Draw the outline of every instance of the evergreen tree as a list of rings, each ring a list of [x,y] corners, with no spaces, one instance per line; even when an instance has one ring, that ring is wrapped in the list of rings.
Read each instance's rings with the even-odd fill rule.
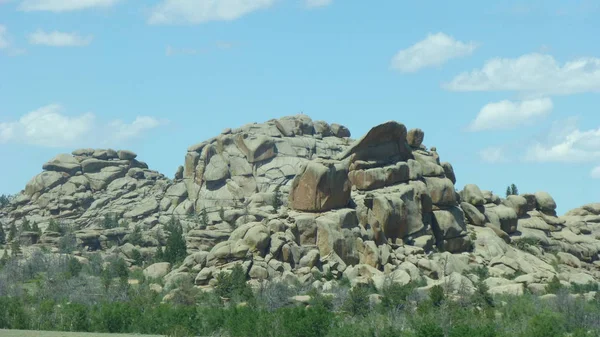
[[[2,224],[0,224],[0,244],[5,244],[6,242],[6,234],[3,228]]]
[[[32,231],[31,225],[29,221],[29,220],[26,219],[28,218],[24,218],[22,222],[21,229],[22,232],[28,232]]]
[[[13,240],[11,244],[11,253],[13,257],[16,256],[21,253],[21,249],[19,240],[17,239],[15,240]]]
[[[168,237],[166,242],[166,246],[164,252],[164,260],[173,264],[180,262],[187,256],[185,239],[183,233],[183,229],[180,221],[172,217],[168,225],[167,223],[166,229],[168,233]]]
[[[512,191],[510,186],[508,186],[506,190],[506,197],[510,196],[511,194],[512,196]]]
[[[31,227],[31,231],[38,233],[39,236],[40,234],[40,237],[42,233],[41,230],[36,222],[34,221]]]
[[[165,257],[164,255],[164,251],[162,247],[163,246],[159,246],[155,254],[155,260],[160,262],[164,261]]]
[[[13,240],[17,237],[17,229],[13,221],[10,226],[8,236],[8,240],[9,242]]]
[[[6,265],[7,261],[8,263],[9,258],[7,249],[5,247],[4,252],[2,258],[0,258],[0,267]]]
[[[512,184],[511,187],[511,191],[512,195],[516,195],[520,194],[518,192],[517,186],[514,184]]]
[[[280,185],[277,185],[274,191],[274,194],[272,202],[273,202],[272,206],[274,209],[275,213],[277,213],[279,209],[282,205],[282,197],[280,189]]]

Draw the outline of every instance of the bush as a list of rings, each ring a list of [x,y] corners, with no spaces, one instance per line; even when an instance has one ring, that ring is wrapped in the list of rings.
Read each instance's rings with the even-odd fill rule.
[[[76,258],[72,257],[71,256],[68,260],[68,274],[70,277],[74,277],[79,276],[79,275],[82,270],[83,266]]]
[[[164,261],[172,263],[170,264],[175,264],[183,261],[187,255],[186,244],[181,223],[172,216],[170,223],[165,226],[168,236],[164,252]]]
[[[414,290],[414,286],[412,284],[404,285],[399,285],[401,284],[390,282],[392,283],[385,284],[382,290],[382,294],[383,298],[381,303],[383,307],[387,309],[400,308],[404,307],[406,301],[409,295],[411,295]]]
[[[529,320],[525,333],[521,336],[526,337],[536,337],[563,336],[566,332],[564,325],[564,321],[563,317],[553,312],[544,311],[534,316]]]
[[[235,302],[240,302],[249,301],[254,298],[252,290],[246,281],[246,274],[240,264],[237,264],[232,268],[231,273],[221,272],[217,277],[217,284],[215,287],[215,292],[218,296],[231,299]]]
[[[546,292],[550,294],[556,294],[560,292],[564,287],[560,281],[557,276],[554,276],[552,280],[546,285]]]
[[[445,300],[445,293],[444,288],[440,285],[434,285],[430,290],[429,294],[429,298],[433,305],[438,306],[440,306]]]
[[[345,302],[343,306],[344,310],[354,316],[365,316],[369,313],[370,309],[369,294],[368,287],[363,285],[357,285],[350,290],[348,299]]]

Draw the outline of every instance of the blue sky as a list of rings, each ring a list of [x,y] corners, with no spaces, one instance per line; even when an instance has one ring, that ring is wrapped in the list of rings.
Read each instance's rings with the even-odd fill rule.
[[[315,119],[346,124],[357,138],[377,124],[392,119],[425,131],[425,145],[436,146],[442,159],[456,167],[458,189],[469,182],[502,195],[507,185],[515,182],[521,192],[549,191],[555,198],[561,213],[589,202],[597,202],[600,185],[600,44],[595,42],[600,31],[600,5],[593,1],[452,1],[277,0],[0,0],[0,193],[16,193],[56,154],[82,147],[107,147],[133,150],[153,168],[171,177],[182,162],[188,146],[218,134],[222,129],[303,112]]]

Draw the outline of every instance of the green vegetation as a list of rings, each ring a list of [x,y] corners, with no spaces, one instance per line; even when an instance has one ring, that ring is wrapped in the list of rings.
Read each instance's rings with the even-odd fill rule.
[[[168,236],[166,241],[166,245],[164,249],[161,253],[163,261],[172,263],[173,264],[179,263],[183,261],[187,255],[186,248],[186,244],[182,226],[179,220],[176,220],[173,216],[169,223],[165,226]]]
[[[511,195],[517,195],[519,194],[517,186],[514,184],[512,184],[508,186],[506,192],[506,197],[510,196]]]
[[[240,263],[218,275],[214,292],[203,292],[189,283],[181,283],[178,289],[170,292],[171,301],[162,301],[168,290],[158,293],[150,289],[152,280],[145,280],[139,269],[131,271],[126,261],[113,255],[103,259],[96,253],[85,254],[86,263],[80,263],[81,258],[68,255],[53,255],[36,251],[27,259],[8,258],[0,271],[0,329],[54,330],[63,331],[153,334],[172,336],[286,336],[307,336],[356,337],[360,336],[441,337],[473,336],[477,337],[600,336],[600,301],[588,301],[568,295],[565,287],[558,289],[554,300],[542,300],[534,295],[490,297],[482,280],[488,271],[482,268],[475,273],[479,277],[474,294],[449,294],[443,286],[434,286],[424,293],[421,282],[402,285],[386,280],[380,292],[370,283],[349,288],[348,281],[340,282],[325,294],[298,284],[263,282],[255,290],[246,282],[247,270]],[[308,306],[290,299],[298,295],[309,295]],[[130,284],[131,277],[140,280],[139,284]],[[593,285],[585,285],[579,291],[592,289]],[[180,230],[174,220],[175,231]]]
[[[13,196],[4,194],[0,195],[0,208],[2,208],[8,205],[13,198]]]

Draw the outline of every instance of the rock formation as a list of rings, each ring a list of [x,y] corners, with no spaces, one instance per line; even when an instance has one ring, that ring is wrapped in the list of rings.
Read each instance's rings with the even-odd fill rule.
[[[455,190],[456,176],[451,163],[441,162],[436,149],[424,147],[425,133],[420,129],[409,130],[402,124],[392,121],[374,127],[359,140],[351,140],[349,130],[341,125],[312,120],[304,114],[224,130],[219,136],[189,147],[183,164],[171,180],[152,170],[131,151],[82,149],[59,155],[42,166],[44,171],[32,179],[15,199],[0,212],[0,224],[7,228],[12,224],[21,225],[25,219],[36,222],[44,232],[40,238],[29,239],[28,244],[56,246],[59,235],[46,229],[52,219],[74,226],[79,246],[84,249],[118,253],[130,261],[134,246],[129,238],[135,227],[141,229],[142,239],[133,242],[144,255],[152,255],[163,243],[162,229],[174,216],[184,225],[189,257],[177,268],[164,264],[149,266],[145,274],[164,278],[167,285],[187,279],[201,288],[215,285],[217,273],[241,263],[250,279],[298,280],[319,287],[327,286],[313,276],[320,273],[337,278],[347,277],[353,284],[372,281],[378,286],[389,276],[401,283],[425,279],[429,284],[450,283],[473,284],[468,272],[483,265],[489,269],[488,285],[492,293],[521,292],[526,288],[539,294],[555,275],[566,283],[584,283],[600,280],[600,204],[589,204],[558,218],[554,199],[544,192],[511,196],[503,199],[474,185],[465,185],[462,191]],[[120,219],[118,226],[105,227],[103,222],[112,218]]]

